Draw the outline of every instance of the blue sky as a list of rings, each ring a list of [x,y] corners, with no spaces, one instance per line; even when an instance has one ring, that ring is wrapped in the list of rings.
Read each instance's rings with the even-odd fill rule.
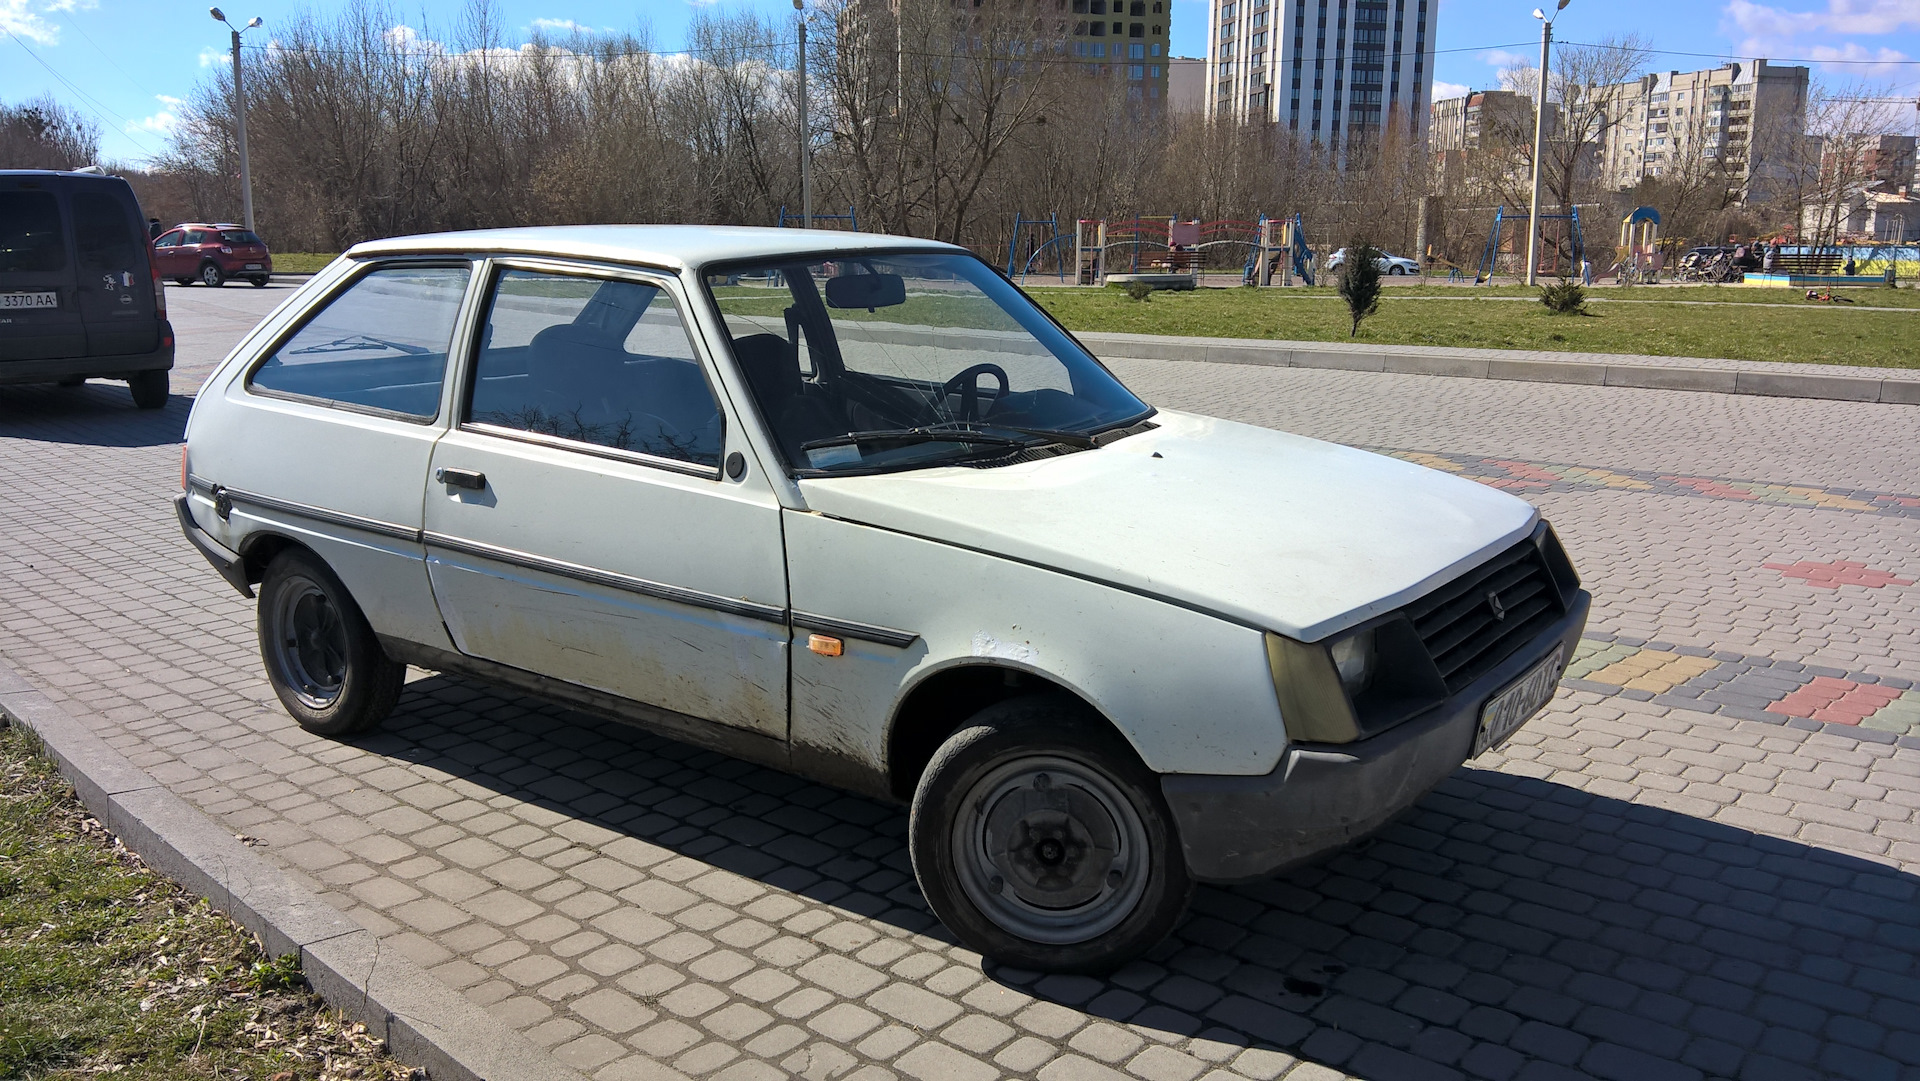
[[[229,32],[209,18],[204,5],[186,0],[0,0],[0,100],[12,103],[48,92],[94,116],[103,128],[105,157],[126,162],[145,158],[161,149],[180,100],[224,58]],[[1662,55],[1656,67],[1684,69],[1713,66],[1715,56],[1761,56],[1821,61],[1816,77],[1843,84],[1863,80],[1894,86],[1900,95],[1920,95],[1920,63],[1897,63],[1920,59],[1920,0],[1575,0],[1557,21],[1559,39],[1584,42],[1637,30],[1661,49],[1709,56]],[[1536,0],[1441,0],[1438,38],[1437,93],[1493,86],[1511,54],[1532,56],[1538,31],[1530,12]],[[506,31],[522,40],[538,26],[630,29],[647,22],[658,46],[667,50],[684,44],[688,19],[705,3],[659,0],[498,0]],[[345,0],[230,0],[225,9],[236,21],[260,15],[266,26],[248,33],[248,41],[269,40],[275,24],[299,10],[331,11]],[[1175,54],[1203,55],[1206,0],[1175,0],[1172,30]],[[418,28],[451,25],[464,8],[464,0],[402,0],[399,21]],[[791,0],[713,0],[723,5],[791,17]]]

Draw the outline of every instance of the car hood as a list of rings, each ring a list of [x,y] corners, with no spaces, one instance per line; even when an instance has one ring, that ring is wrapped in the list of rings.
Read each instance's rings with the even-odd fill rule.
[[[1538,517],[1532,505],[1487,486],[1401,460],[1273,430],[1166,410],[1153,418],[1158,427],[1096,450],[990,469],[943,467],[872,476],[805,478],[798,485],[811,511],[1039,565],[1202,610],[1310,642],[1398,607],[1528,535]],[[944,589],[992,588],[991,583],[929,583],[930,597]]]

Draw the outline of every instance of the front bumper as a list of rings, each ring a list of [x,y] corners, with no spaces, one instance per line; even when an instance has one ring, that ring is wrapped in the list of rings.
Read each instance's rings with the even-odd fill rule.
[[[1291,744],[1272,773],[1260,777],[1163,774],[1162,789],[1178,827],[1190,876],[1201,882],[1232,883],[1266,878],[1340,848],[1378,830],[1436,786],[1468,758],[1485,701],[1563,643],[1569,663],[1588,617],[1591,595],[1580,590],[1566,615],[1525,647],[1469,687],[1422,714],[1372,738],[1346,744]]]

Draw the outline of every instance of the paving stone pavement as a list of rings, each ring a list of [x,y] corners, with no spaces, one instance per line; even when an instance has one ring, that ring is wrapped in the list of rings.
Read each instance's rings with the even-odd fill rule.
[[[913,887],[900,810],[460,679],[416,672],[385,731],[347,744],[307,736],[280,711],[259,670],[250,610],[179,537],[170,507],[185,400],[156,415],[134,411],[121,387],[0,389],[0,656],[158,779],[278,859],[388,944],[595,1078],[1205,1079],[1881,1078],[1920,1081],[1920,751],[1572,686],[1500,752],[1477,759],[1372,842],[1268,884],[1198,891],[1192,919],[1153,954],[1106,979],[1047,977],[983,964],[932,921]],[[1368,445],[1824,487],[1912,491],[1920,409],[1318,371],[1127,362],[1122,373],[1152,400]],[[1593,649],[1698,648],[1920,682],[1913,586],[1817,585],[1763,566],[1850,559],[1909,580],[1920,579],[1910,518],[1609,488],[1538,493],[1596,595]],[[1631,678],[1698,667],[1646,657]]]

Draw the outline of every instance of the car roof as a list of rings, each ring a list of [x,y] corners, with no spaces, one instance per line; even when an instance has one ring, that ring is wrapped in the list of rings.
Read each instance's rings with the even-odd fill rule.
[[[245,229],[243,225],[235,223],[189,222],[181,222],[168,228],[172,229],[188,229],[192,228],[209,229]]]
[[[699,225],[590,225],[512,228],[441,233],[390,238],[357,244],[345,254],[355,257],[392,255],[484,252],[560,256],[617,262],[633,262],[679,270],[732,261],[800,255],[833,255],[880,249],[955,253],[967,250],[940,242],[907,237],[842,231]]]

